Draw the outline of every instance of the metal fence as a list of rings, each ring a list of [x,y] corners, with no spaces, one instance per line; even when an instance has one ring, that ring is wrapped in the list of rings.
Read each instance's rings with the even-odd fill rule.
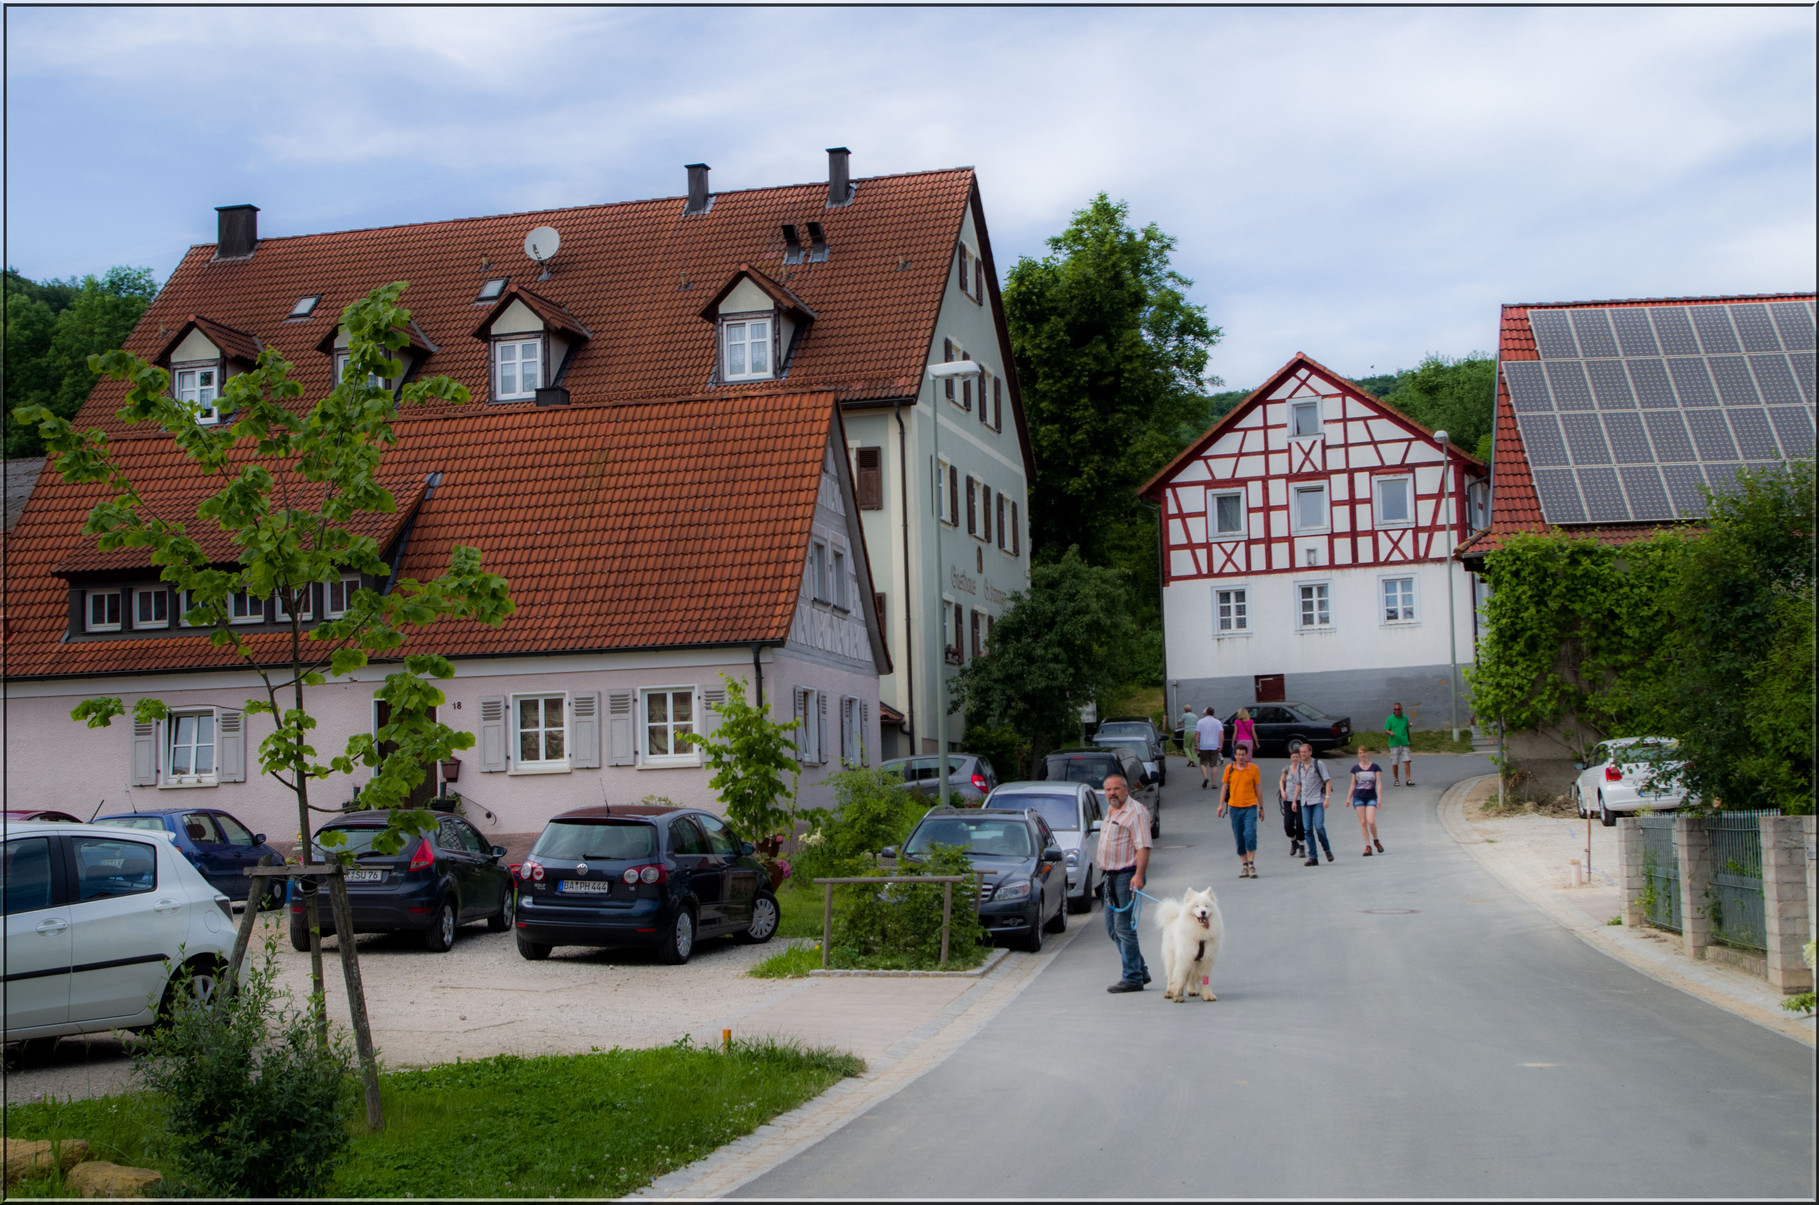
[[[1756,952],[1766,951],[1766,925],[1762,878],[1763,865],[1759,817],[1780,814],[1775,810],[1715,814],[1706,818],[1706,828],[1710,838],[1713,861],[1713,879],[1709,909],[1715,940],[1727,945]]]
[[[1681,892],[1677,857],[1674,846],[1674,816],[1658,814],[1645,814],[1638,817],[1637,823],[1642,843],[1646,886],[1643,899],[1647,921],[1651,925],[1676,932],[1681,932],[1680,896]]]

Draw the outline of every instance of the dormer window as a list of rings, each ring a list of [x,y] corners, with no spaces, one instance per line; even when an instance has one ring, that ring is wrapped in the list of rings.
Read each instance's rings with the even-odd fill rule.
[[[287,315],[287,320],[304,319],[310,317],[321,299],[321,295],[307,295],[298,299],[291,310]]]
[[[769,379],[772,375],[772,344],[775,318],[768,316],[742,315],[722,318],[722,376],[729,381]]]
[[[343,350],[334,353],[334,381],[339,384],[344,378],[351,356],[351,352]],[[368,385],[390,390],[393,382],[369,374],[368,379]]]
[[[121,593],[117,590],[87,591],[86,596],[86,617],[85,630],[89,632],[121,631]]]
[[[495,278],[484,281],[476,298],[476,303],[494,301],[501,297],[509,278]]]
[[[532,399],[542,381],[542,355],[543,339],[539,336],[530,338],[517,337],[494,340],[494,399],[499,401]]]
[[[214,424],[220,420],[217,402],[221,375],[219,362],[210,364],[176,368],[173,374],[174,393],[177,400],[189,406],[197,415],[198,421],[204,424]]]

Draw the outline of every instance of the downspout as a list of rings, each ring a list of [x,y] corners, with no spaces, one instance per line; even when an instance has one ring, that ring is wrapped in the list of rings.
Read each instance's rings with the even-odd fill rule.
[[[1161,626],[1163,646],[1164,726],[1176,713],[1168,697],[1168,685],[1169,681],[1166,612],[1164,541],[1164,522],[1161,507],[1139,496],[1137,500],[1140,506],[1153,511],[1157,517],[1157,551],[1159,622]]]
[[[904,627],[903,660],[905,676],[906,703],[905,716],[906,738],[911,756],[916,752],[914,688],[913,629],[911,606],[910,542],[908,518],[909,511],[906,432],[899,401],[893,401],[893,411],[899,435],[899,465],[904,587],[901,605]]]
[[[763,710],[765,706],[762,668],[760,659],[761,645],[755,642],[752,646],[753,661],[755,680],[755,704],[758,709]]]

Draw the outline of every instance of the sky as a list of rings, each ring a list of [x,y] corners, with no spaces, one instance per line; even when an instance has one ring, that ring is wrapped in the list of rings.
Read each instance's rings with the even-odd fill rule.
[[[850,146],[855,176],[969,165],[977,169],[1000,278],[1102,190],[1177,240],[1173,261],[1222,335],[1209,367],[1230,388],[1254,386],[1299,350],[1352,377],[1410,367],[1427,355],[1494,351],[1499,303],[1812,290],[1815,282],[1815,9],[1793,8],[1137,9],[828,8],[7,8],[6,13],[6,262],[33,279],[147,265],[163,280],[191,243],[215,241],[215,205],[258,203],[262,235],[292,234],[682,194],[685,163],[707,161],[717,190],[824,180],[827,146]]]

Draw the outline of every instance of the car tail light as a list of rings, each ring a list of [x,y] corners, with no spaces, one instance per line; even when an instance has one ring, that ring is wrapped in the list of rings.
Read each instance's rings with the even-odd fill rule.
[[[1606,767],[1604,774],[1606,781],[1613,782],[1621,781],[1622,777],[1622,771],[1615,763]]]
[[[422,838],[408,865],[407,870],[412,872],[429,868],[435,863],[435,853],[434,848],[428,838]]]
[[[622,877],[623,882],[629,885],[635,885],[639,879],[639,870],[636,868],[629,868],[623,872]]]
[[[540,882],[544,879],[545,873],[545,868],[539,863],[528,863],[529,877],[536,881]]]
[[[630,884],[655,884],[667,881],[667,871],[663,865],[651,864],[638,867],[631,867],[624,871],[621,877],[623,882]]]
[[[1342,735],[1342,725],[1337,723],[1336,723],[1331,726],[1330,731],[1332,735],[1337,736]]]
[[[975,789],[984,792],[987,790],[987,784],[983,775],[979,773],[972,774],[971,782]]]

